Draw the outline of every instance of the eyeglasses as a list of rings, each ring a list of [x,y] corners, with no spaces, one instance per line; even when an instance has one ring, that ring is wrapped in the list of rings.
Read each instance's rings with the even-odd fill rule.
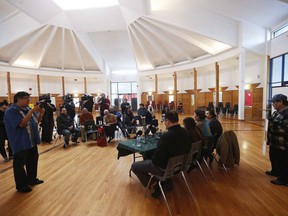
[[[28,96],[23,97],[22,99],[26,100],[30,100],[30,97]]]

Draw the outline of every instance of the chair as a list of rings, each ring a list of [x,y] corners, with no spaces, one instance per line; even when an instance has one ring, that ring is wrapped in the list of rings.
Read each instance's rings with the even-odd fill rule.
[[[205,164],[211,175],[214,179],[216,182],[216,178],[212,172],[212,171],[209,166],[206,160],[206,158],[210,158],[208,157],[213,153],[212,150],[212,149],[214,150],[215,138],[216,137],[213,136],[209,137],[204,137],[202,138],[207,140],[208,146],[204,148],[202,147],[201,153],[202,155],[202,159]]]
[[[230,102],[226,102],[225,105],[225,110],[224,108],[223,113],[226,113],[226,117],[228,117],[229,112],[230,114],[231,107]]]
[[[60,130],[59,132],[56,126],[55,126],[53,131],[54,135],[53,134],[54,140],[54,141],[53,145],[56,146],[57,141],[62,138],[62,133],[61,135]]]
[[[170,215],[172,215],[171,211],[169,206],[164,192],[162,187],[161,182],[166,181],[164,180],[170,179],[177,175],[181,173],[186,185],[188,191],[194,202],[194,199],[192,193],[188,184],[185,176],[183,170],[184,172],[187,158],[187,154],[183,154],[183,155],[176,156],[169,159],[165,172],[163,176],[153,175],[151,175],[150,179],[146,188],[145,194],[145,198],[151,182],[151,181],[154,176],[159,180],[158,183],[159,186],[167,207]]]
[[[199,162],[199,161],[201,157],[202,140],[192,143],[191,148],[188,154],[187,155],[186,163],[185,166],[185,170],[188,172],[190,172],[193,167],[197,164],[206,182],[208,183],[208,181],[204,172]]]

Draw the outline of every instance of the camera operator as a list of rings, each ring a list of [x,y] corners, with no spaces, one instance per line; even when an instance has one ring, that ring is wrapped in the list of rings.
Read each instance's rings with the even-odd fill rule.
[[[73,98],[71,94],[68,94],[63,97],[64,103],[61,107],[65,107],[65,108],[67,111],[67,113],[71,118],[72,119],[74,120],[76,114],[75,111],[75,105],[73,101]]]
[[[104,93],[102,93],[100,97],[99,97],[97,102],[100,106],[100,113],[103,118],[104,114],[104,110],[106,109],[109,110],[110,104],[110,100],[107,98],[106,97]]]
[[[41,139],[42,143],[50,143],[52,140],[54,124],[54,116],[53,116],[56,109],[55,105],[51,103],[51,99],[50,94],[46,94],[39,96],[39,101],[41,105],[45,110],[40,126],[42,127],[42,134]]]
[[[93,100],[93,96],[91,96],[87,94],[86,94],[82,96],[81,99],[81,104],[80,106],[82,111],[85,108],[90,112],[92,113],[93,109],[94,102]]]

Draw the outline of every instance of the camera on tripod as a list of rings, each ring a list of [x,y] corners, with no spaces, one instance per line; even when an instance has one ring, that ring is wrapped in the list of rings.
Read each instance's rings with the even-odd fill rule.
[[[46,94],[39,96],[39,100],[36,102],[36,106],[38,106],[42,109],[43,108],[45,103],[51,103],[51,99],[50,94]]]
[[[87,94],[84,94],[83,96],[82,94],[81,101],[83,101],[89,100],[93,101],[93,96]]]

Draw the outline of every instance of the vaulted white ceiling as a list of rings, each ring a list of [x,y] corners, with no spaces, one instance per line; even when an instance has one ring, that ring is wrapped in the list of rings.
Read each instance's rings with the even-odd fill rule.
[[[100,74],[113,71],[135,70],[140,72],[153,71],[162,68],[174,68],[180,65],[192,63],[200,59],[210,58],[216,55],[230,51],[239,46],[239,28],[241,22],[250,27],[243,30],[244,36],[260,31],[270,30],[288,19],[288,5],[285,1],[269,0],[183,0],[119,0],[119,6],[69,11],[63,11],[51,0],[0,0],[0,65],[19,68],[31,68],[39,70],[65,72],[75,72],[89,74]],[[262,50],[254,50],[260,38],[251,38],[251,42],[242,44],[247,49],[260,54]]]

